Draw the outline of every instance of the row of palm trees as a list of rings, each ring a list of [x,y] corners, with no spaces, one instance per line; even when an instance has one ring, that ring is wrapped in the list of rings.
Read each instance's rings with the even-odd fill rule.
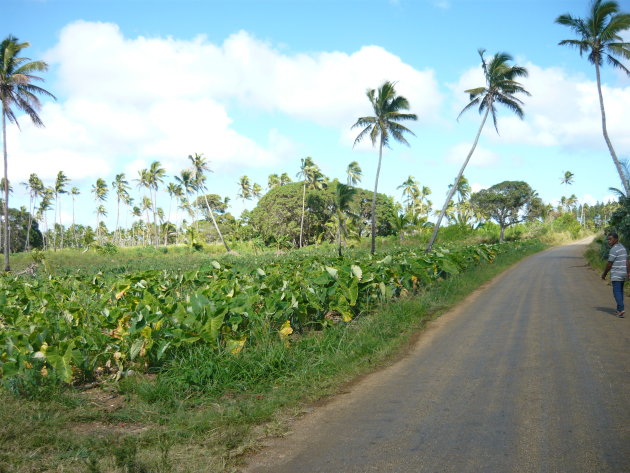
[[[626,194],[630,196],[630,184],[625,178],[622,167],[607,132],[605,109],[601,87],[601,68],[605,62],[630,76],[630,71],[620,60],[630,59],[630,43],[624,42],[620,33],[630,28],[630,14],[620,12],[618,2],[611,0],[594,0],[591,4],[588,17],[581,18],[566,14],[556,17],[556,23],[567,26],[577,35],[577,39],[562,40],[559,44],[577,48],[581,55],[586,54],[589,61],[595,68],[603,135]],[[51,93],[35,84],[43,79],[35,74],[48,70],[44,61],[33,61],[20,55],[30,43],[18,41],[14,36],[8,36],[0,45],[0,100],[2,104],[2,123],[4,162],[4,220],[8,224],[9,189],[6,131],[6,122],[18,124],[14,109],[24,111],[37,127],[43,124],[38,114],[41,104],[37,95],[42,95],[55,99]],[[484,56],[486,50],[480,49],[479,53],[486,85],[468,90],[470,101],[459,115],[476,106],[483,117],[473,144],[451,187],[436,223],[426,251],[430,251],[437,237],[441,222],[477,144],[482,130],[490,114],[498,132],[496,106],[501,104],[516,114],[519,118],[523,118],[522,101],[516,94],[530,95],[516,79],[528,76],[525,67],[509,64],[513,59],[508,53],[497,53],[487,62]],[[366,93],[375,115],[360,117],[352,127],[362,129],[355,140],[355,146],[368,136],[375,147],[378,143],[379,154],[372,207],[372,232],[371,253],[375,252],[376,214],[376,197],[384,147],[389,147],[393,140],[408,145],[405,134],[414,134],[400,122],[417,120],[416,114],[408,113],[409,105],[407,99],[396,94],[395,83],[387,81],[378,90],[370,89]],[[196,192],[205,196],[205,173],[208,169],[205,160],[194,161],[201,155],[194,155],[192,173]],[[150,189],[152,210],[155,222],[157,210],[155,206],[155,181],[148,180],[145,185]],[[213,223],[225,247],[230,251],[218,228],[214,216],[206,198],[206,203]],[[7,243],[4,249],[5,272],[10,270],[9,254],[10,249]],[[4,224],[4,241],[8,242],[9,225]]]

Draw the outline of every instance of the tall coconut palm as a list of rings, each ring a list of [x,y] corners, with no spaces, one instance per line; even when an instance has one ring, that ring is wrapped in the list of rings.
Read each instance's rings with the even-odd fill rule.
[[[5,242],[4,249],[4,271],[10,271],[9,217],[9,189],[8,166],[8,153],[6,137],[6,122],[14,123],[20,128],[13,108],[24,111],[36,126],[44,126],[38,114],[41,104],[37,95],[43,95],[51,98],[55,98],[50,92],[32,83],[36,81],[44,81],[33,73],[43,72],[47,70],[47,64],[42,61],[32,61],[28,58],[20,57],[21,51],[31,45],[27,42],[20,43],[14,36],[9,36],[0,43],[0,101],[2,105],[2,132],[3,142],[4,176],[5,181],[4,192],[3,212],[5,224],[3,229]]]
[[[114,236],[115,240],[120,244],[120,227],[119,223],[120,211],[120,206],[121,202],[125,202],[129,197],[129,191],[130,187],[128,182],[124,173],[116,174],[114,181],[111,183],[112,187],[116,194],[117,201],[116,224]]]
[[[245,175],[240,177],[238,182],[239,188],[239,192],[238,190],[237,196],[242,199],[243,203],[247,200],[251,199],[252,195],[252,188],[249,176]]]
[[[320,170],[311,157],[301,158],[300,172],[297,173],[297,177],[303,179],[303,191],[302,208],[300,228],[300,232],[299,247],[301,248],[304,243],[304,223],[305,213],[306,191],[307,188],[315,189],[319,189],[323,188],[323,175]]]
[[[42,196],[44,189],[43,181],[34,173],[29,176],[28,182],[22,183],[28,190],[29,194],[29,213],[25,246],[25,251],[30,250],[30,233],[32,226],[32,221],[37,203],[37,199]]]
[[[206,171],[211,172],[206,160],[202,154],[195,153],[194,155],[189,155],[188,157],[191,161],[194,171],[194,177],[195,187],[197,194],[201,191],[203,194],[204,200],[209,214],[216,231],[227,252],[231,251],[223,236],[219,228],[211,207],[209,204],[206,193],[207,188],[205,184],[206,178],[205,173]]]
[[[479,114],[483,113],[483,118],[472,146],[460,170],[455,179],[436,222],[431,238],[427,247],[426,252],[430,251],[437,237],[441,222],[446,213],[452,198],[457,189],[465,169],[475,149],[488,116],[492,116],[494,126],[498,133],[496,110],[496,104],[502,104],[522,119],[524,114],[521,106],[523,102],[514,95],[520,93],[530,95],[516,79],[522,77],[527,77],[528,73],[526,68],[520,66],[507,64],[513,59],[508,53],[496,53],[488,63],[484,59],[485,49],[478,50],[486,83],[485,87],[479,87],[466,90],[469,95],[470,101],[459,114],[458,119],[466,111],[478,105]]]
[[[70,191],[70,193],[72,200],[72,228],[73,236],[75,247],[78,247],[78,242],[76,234],[75,215],[75,200],[78,195],[80,195],[80,190],[76,187],[72,187]]]
[[[361,182],[362,174],[362,170],[357,161],[352,161],[348,166],[346,171],[347,175],[347,184],[351,186],[355,186]]]
[[[97,217],[97,222],[96,226],[97,236],[99,243],[101,242],[100,231],[101,227],[100,222],[100,217],[106,215],[106,212],[102,211],[101,207],[105,207],[101,204],[107,200],[109,190],[106,182],[102,178],[98,178],[95,184],[92,186],[91,191],[93,193],[95,200],[97,204],[97,209],[96,213]]]
[[[61,203],[59,199],[59,194],[67,194],[66,186],[70,180],[64,173],[63,171],[59,171],[57,175],[54,187],[53,186],[56,205],[56,216],[57,216],[60,228],[61,238],[60,247],[63,248],[64,244],[64,234],[61,217]],[[55,236],[54,245],[56,250],[56,234]]]
[[[565,172],[562,178],[560,178],[562,184],[566,185],[568,188],[568,186],[573,184],[574,180],[574,174],[570,171],[565,171]]]
[[[371,253],[374,254],[375,250],[376,226],[376,203],[379,178],[384,147],[389,147],[391,139],[409,145],[404,135],[408,133],[415,135],[399,122],[404,121],[417,120],[417,116],[413,114],[400,112],[409,109],[409,103],[405,97],[397,95],[394,83],[387,81],[377,90],[369,88],[366,94],[372,106],[374,115],[359,118],[352,128],[363,128],[354,141],[355,146],[369,135],[373,147],[379,140],[379,156],[375,181],[371,213]]]
[[[409,176],[397,189],[402,189],[403,200],[407,203],[407,210],[411,210],[413,218],[415,215],[416,206],[415,204],[420,192],[417,181],[413,176]]]
[[[565,45],[577,48],[582,56],[586,52],[589,62],[595,65],[597,87],[599,99],[603,134],[606,143],[627,195],[630,195],[630,185],[624,177],[622,168],[607,132],[605,111],[601,83],[600,70],[605,59],[610,65],[624,72],[630,77],[630,70],[617,58],[630,59],[630,43],[624,41],[620,34],[624,31],[630,29],[630,13],[619,13],[619,4],[615,1],[594,0],[590,7],[589,16],[583,19],[574,17],[569,14],[565,14],[558,17],[554,22],[568,27],[577,34],[578,39],[569,39],[561,41],[558,45]]]

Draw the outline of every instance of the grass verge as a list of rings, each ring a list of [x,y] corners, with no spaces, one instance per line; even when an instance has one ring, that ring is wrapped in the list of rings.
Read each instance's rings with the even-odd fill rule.
[[[342,324],[293,339],[288,346],[273,337],[235,357],[201,348],[182,351],[171,364],[155,377],[131,376],[116,384],[88,389],[59,391],[44,385],[31,400],[16,398],[4,392],[0,393],[3,408],[0,413],[0,472],[136,472],[236,472],[244,454],[254,449],[262,436],[285,433],[290,418],[315,401],[334,394],[347,382],[387,364],[408,348],[414,335],[428,322],[459,302],[469,294],[519,260],[545,248],[545,244],[537,243],[499,256],[493,264],[483,264],[467,272],[440,282],[419,295],[396,301],[347,325]]]

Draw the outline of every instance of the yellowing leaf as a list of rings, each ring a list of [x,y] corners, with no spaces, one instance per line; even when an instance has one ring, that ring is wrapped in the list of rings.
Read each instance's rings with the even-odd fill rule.
[[[230,353],[234,355],[239,354],[243,347],[246,342],[247,338],[246,336],[245,336],[240,339],[228,339],[226,342],[226,348]]]
[[[279,331],[279,332],[282,338],[287,337],[291,334],[293,333],[293,329],[290,324],[290,321],[286,320]]]

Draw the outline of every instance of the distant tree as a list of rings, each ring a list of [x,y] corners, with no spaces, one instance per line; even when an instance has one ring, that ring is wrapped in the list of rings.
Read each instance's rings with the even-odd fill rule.
[[[630,60],[630,43],[624,41],[620,33],[630,29],[630,13],[619,13],[619,6],[616,1],[602,0],[594,0],[591,4],[588,18],[576,18],[567,13],[556,18],[555,22],[568,27],[577,34],[578,39],[569,39],[561,41],[558,45],[565,45],[577,48],[580,54],[588,53],[588,61],[595,66],[597,87],[601,114],[603,135],[625,191],[626,195],[630,195],[630,186],[625,177],[620,163],[607,132],[605,111],[601,84],[600,69],[603,64],[604,59],[612,66],[624,72],[630,77],[630,71],[618,58]]]
[[[280,177],[276,174],[270,174],[268,177],[268,190],[272,189],[281,185]]]
[[[64,243],[64,235],[62,222],[61,215],[61,204],[59,196],[67,193],[66,186],[70,180],[64,173],[63,171],[59,171],[57,175],[54,187],[54,196],[56,204],[56,214],[58,218],[59,225],[61,229],[60,235],[61,239],[60,245],[63,249]],[[55,232],[55,250],[56,248],[56,236],[57,232]]]
[[[292,182],[292,180],[286,172],[284,173],[282,173],[280,177],[280,185],[285,185]]]
[[[76,233],[75,214],[75,200],[78,195],[80,195],[80,190],[76,187],[72,187],[70,191],[70,193],[72,201],[72,234],[74,242],[74,246],[78,248],[78,242]]]
[[[574,181],[574,174],[570,171],[565,171],[563,175],[564,176],[560,178],[562,184],[566,186],[572,185]]]
[[[2,120],[4,171],[4,199],[3,212],[5,225],[3,229],[4,233],[4,268],[6,272],[10,271],[9,206],[8,152],[7,145],[6,122],[14,123],[19,126],[13,107],[26,113],[33,123],[37,126],[44,126],[38,114],[41,104],[37,95],[43,95],[55,99],[54,95],[42,88],[32,83],[44,80],[40,77],[33,74],[46,71],[48,67],[44,61],[32,61],[28,58],[20,56],[21,51],[31,45],[27,42],[20,43],[16,37],[10,35],[0,43],[0,102],[2,106]]]
[[[352,216],[350,210],[353,197],[356,192],[356,189],[349,185],[338,183],[337,182],[335,187],[334,208],[334,217],[336,221],[337,231],[338,255],[342,258],[342,238],[346,237],[347,233],[347,218]]]
[[[195,189],[198,196],[200,192],[204,195],[207,189],[205,184],[206,180],[205,172],[210,172],[211,171],[205,159],[202,154],[195,153],[194,155],[189,155],[188,157],[193,165]],[[210,216],[215,229],[219,237],[227,252],[230,252],[230,248],[225,240],[221,231],[217,223],[212,210],[206,199],[206,207]]]
[[[33,172],[29,177],[28,181],[22,184],[28,189],[29,195],[29,205],[27,233],[24,240],[25,246],[25,251],[29,251],[31,242],[30,231],[32,226],[33,214],[37,205],[37,199],[41,197],[44,191],[44,185],[40,178]]]
[[[496,103],[502,104],[522,119],[523,113],[521,106],[523,102],[514,94],[520,93],[530,95],[516,79],[522,77],[527,77],[528,73],[524,67],[507,64],[513,59],[508,53],[496,53],[488,64],[484,59],[485,50],[481,48],[478,52],[482,62],[482,67],[486,83],[485,87],[479,87],[465,91],[469,96],[470,101],[460,113],[459,117],[466,111],[478,105],[479,113],[485,112],[472,147],[456,177],[435,224],[433,232],[425,252],[431,251],[439,230],[442,219],[445,214],[453,196],[457,189],[461,178],[478,142],[483,127],[489,114],[492,116],[495,128],[498,132],[496,112]]]
[[[347,173],[347,184],[351,186],[355,186],[361,182],[362,174],[362,170],[357,161],[352,161],[348,166],[346,173]]]
[[[471,198],[472,205],[477,209],[479,213],[485,217],[494,219],[500,225],[500,242],[504,242],[504,232],[507,227],[516,224],[525,220],[532,219],[540,216],[542,211],[542,203],[540,199],[528,184],[522,181],[505,181],[473,194]]]
[[[115,180],[111,183],[112,187],[116,194],[117,201],[116,218],[116,226],[114,232],[114,239],[118,241],[118,244],[120,244],[120,227],[119,223],[120,211],[120,204],[128,201],[130,196],[129,195],[129,191],[130,187],[128,182],[124,173],[120,173],[115,176]]]
[[[302,210],[300,222],[300,232],[299,247],[301,248],[304,244],[304,222],[306,206],[306,192],[307,188],[312,189],[322,189],[324,186],[324,177],[320,170],[311,157],[306,157],[301,160],[301,165],[300,170],[296,176],[303,179]]]
[[[377,90],[369,88],[366,94],[372,106],[374,115],[359,118],[352,128],[363,128],[354,141],[354,146],[369,135],[373,148],[379,140],[379,156],[374,188],[372,208],[371,254],[375,254],[376,223],[376,204],[378,184],[382,159],[383,147],[389,147],[390,137],[401,143],[408,144],[404,133],[414,134],[399,122],[417,120],[416,114],[403,113],[400,111],[409,110],[409,103],[405,97],[397,95],[394,83],[387,81]]]
[[[251,182],[248,176],[244,175],[239,178],[238,184],[239,188],[237,196],[242,199],[243,203],[247,200],[251,199],[252,195],[252,191]]]
[[[107,200],[109,190],[106,183],[102,178],[98,178],[96,182],[92,187],[92,192],[94,196],[95,200],[97,204],[97,211],[96,209],[97,221],[96,227],[97,237],[98,241],[101,242],[100,225],[100,218],[107,214],[102,204]]]

